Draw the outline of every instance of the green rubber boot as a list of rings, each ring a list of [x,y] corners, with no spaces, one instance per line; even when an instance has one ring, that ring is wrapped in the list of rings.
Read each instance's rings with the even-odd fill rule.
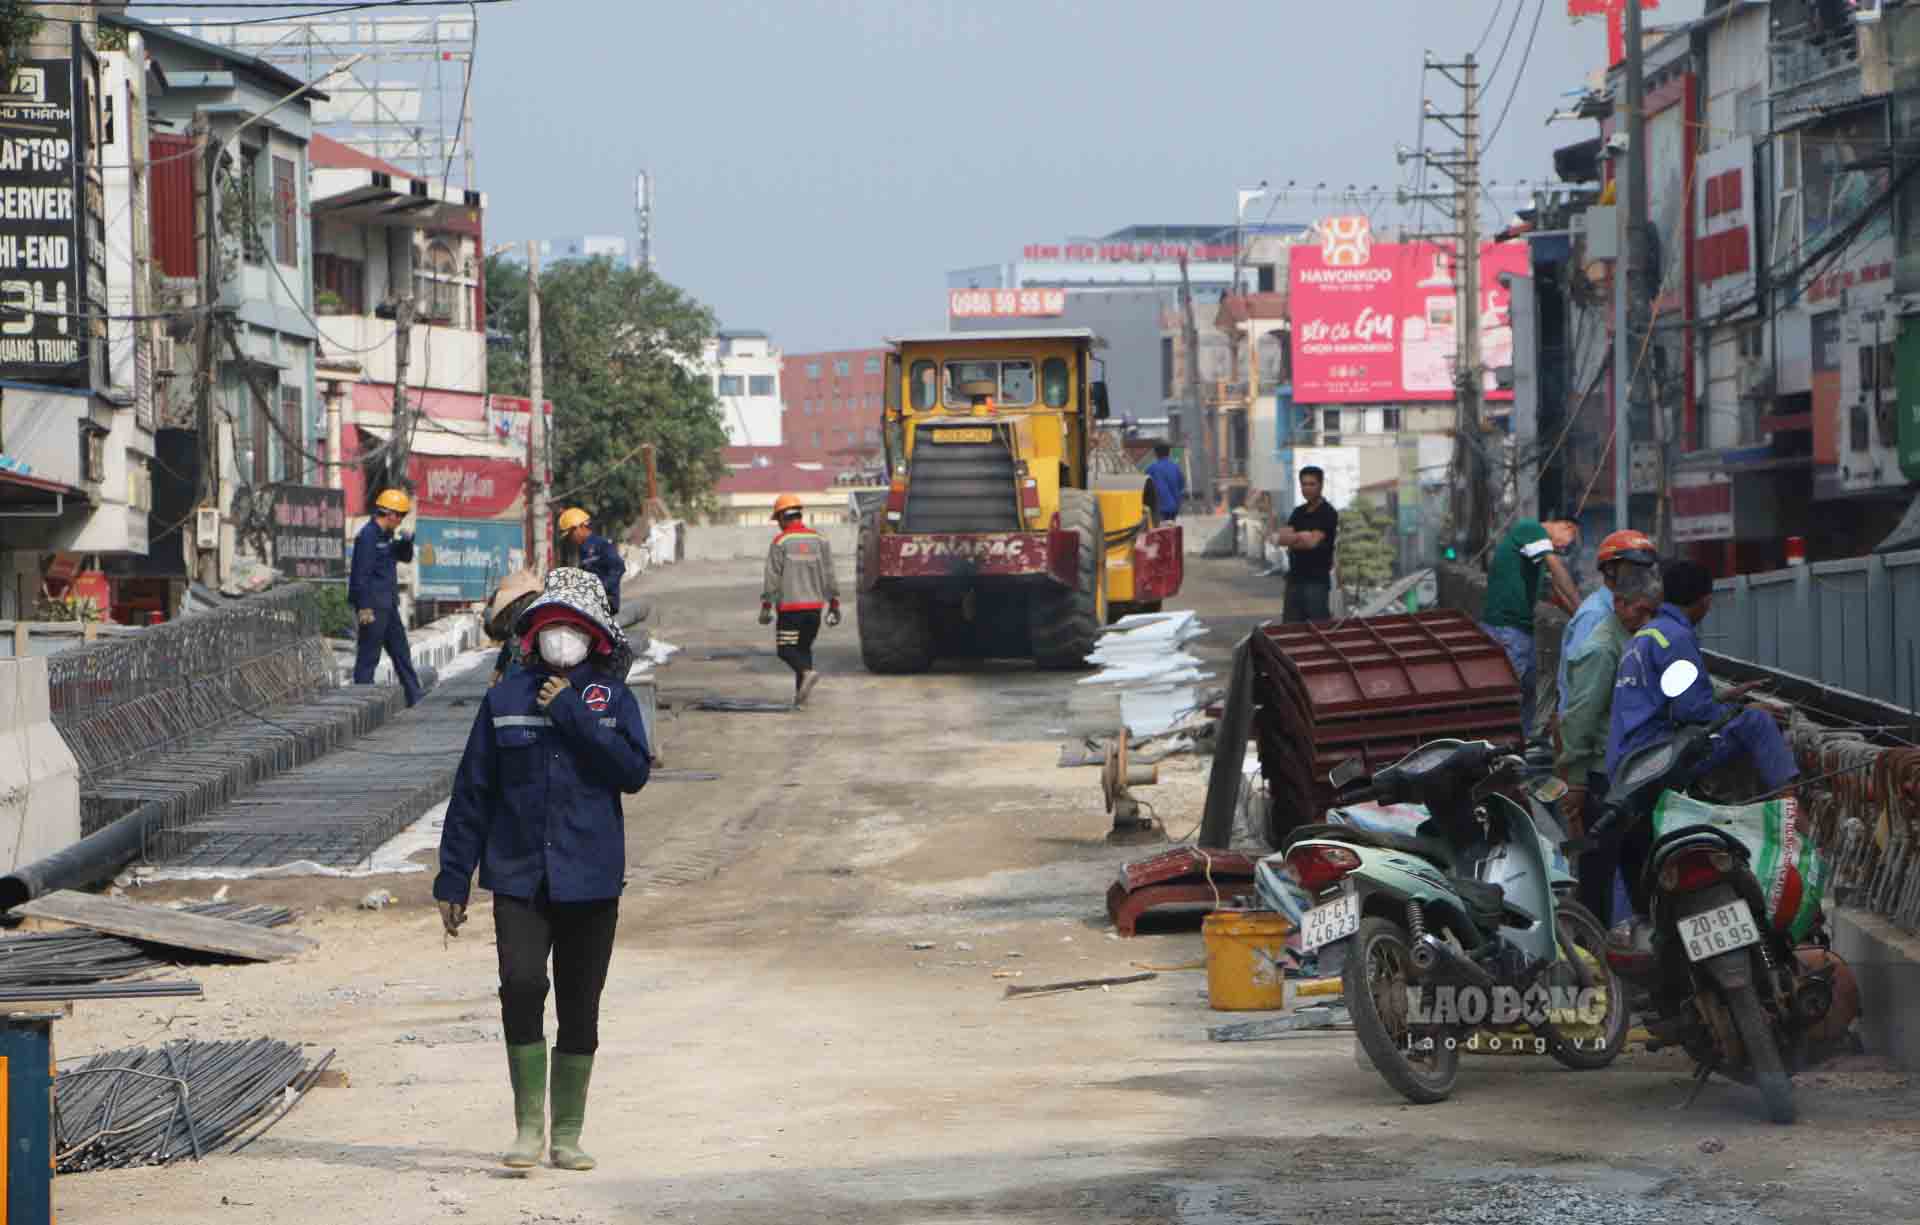
[[[555,1051],[551,1087],[551,1163],[558,1169],[585,1171],[595,1168],[596,1161],[579,1147],[579,1141],[584,1119],[594,1057],[563,1053]]]
[[[532,1168],[537,1165],[544,1142],[545,1109],[548,1075],[548,1051],[543,1040],[532,1044],[507,1046],[510,1076],[514,1095],[514,1109],[517,1131],[514,1143],[501,1159],[506,1167],[518,1169]]]

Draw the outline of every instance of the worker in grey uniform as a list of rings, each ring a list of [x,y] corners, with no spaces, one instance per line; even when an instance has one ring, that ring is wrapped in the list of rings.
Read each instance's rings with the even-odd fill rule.
[[[765,568],[759,623],[766,625],[777,620],[776,637],[777,654],[795,672],[795,707],[803,706],[819,678],[813,663],[812,647],[823,621],[829,628],[840,624],[841,616],[831,552],[826,538],[804,525],[802,503],[796,495],[786,494],[776,500],[773,517],[780,528],[770,548]]]

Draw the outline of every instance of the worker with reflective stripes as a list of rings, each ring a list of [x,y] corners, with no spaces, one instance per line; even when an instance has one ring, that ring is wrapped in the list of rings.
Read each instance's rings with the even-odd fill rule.
[[[358,532],[353,545],[347,601],[356,612],[357,638],[354,684],[371,685],[383,649],[403,690],[407,707],[415,706],[422,693],[398,600],[397,563],[413,561],[414,547],[412,536],[396,531],[412,506],[410,496],[400,489],[387,489],[376,497],[371,520]]]
[[[563,539],[577,553],[577,567],[595,575],[602,584],[611,613],[618,615],[621,603],[621,585],[626,567],[617,547],[608,539],[594,532],[588,512],[577,506],[564,511],[558,519],[557,527]]]
[[[795,707],[803,706],[818,680],[811,649],[823,621],[829,628],[841,622],[837,584],[827,538],[804,526],[802,501],[795,495],[785,493],[776,500],[773,516],[780,529],[770,547],[765,567],[759,621],[763,625],[774,622],[777,609],[776,653],[795,673]]]
[[[579,1146],[597,1044],[599,1007],[612,952],[625,871],[622,795],[639,792],[650,776],[651,758],[638,703],[624,681],[633,658],[595,576],[571,567],[550,571],[542,594],[520,616],[513,630],[522,637],[522,664],[486,691],[461,761],[443,827],[439,872],[433,888],[447,933],[456,936],[465,919],[474,871],[492,896],[502,1015],[518,1135],[502,1161],[514,1169],[537,1164],[545,1139],[550,1065],[543,1030],[550,956],[558,1026],[551,1062],[551,1163],[558,1169],[587,1170],[596,1164]]]
[[[1616,678],[1605,769],[1610,778],[1623,758],[1639,749],[1671,737],[1681,724],[1716,722],[1728,709],[1716,700],[1694,628],[1711,611],[1713,579],[1697,561],[1677,560],[1663,566],[1664,601],[1650,623],[1637,631],[1622,657]],[[1749,709],[1738,714],[1722,729],[1717,743],[1695,778],[1741,756],[1749,756],[1769,794],[1788,785],[1799,775],[1798,765],[1777,724],[1765,712]],[[1693,686],[1675,699],[1665,698],[1659,683],[1668,666],[1678,660],[1689,660],[1699,671]],[[1621,866],[1638,915],[1646,913],[1646,903],[1634,865],[1626,864],[1624,854]]]

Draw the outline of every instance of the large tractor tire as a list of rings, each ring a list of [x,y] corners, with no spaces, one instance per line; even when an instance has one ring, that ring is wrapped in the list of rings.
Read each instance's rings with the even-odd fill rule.
[[[870,514],[861,520],[859,546],[856,550],[857,619],[862,661],[868,671],[877,674],[904,674],[924,672],[933,664],[934,656],[931,611],[928,600],[919,593],[886,588],[867,589],[865,579],[870,557],[878,550],[872,538],[878,531],[878,517]]]
[[[1043,669],[1082,669],[1107,623],[1107,605],[1104,581],[1103,527],[1098,500],[1092,491],[1073,489],[1060,490],[1060,517],[1062,529],[1073,531],[1079,540],[1077,587],[1071,591],[1050,586],[1035,593],[1030,603],[1031,633],[1035,663]]]

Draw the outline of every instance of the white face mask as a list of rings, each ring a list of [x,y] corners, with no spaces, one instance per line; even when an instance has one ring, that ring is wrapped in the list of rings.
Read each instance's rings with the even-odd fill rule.
[[[541,629],[537,638],[540,654],[543,660],[560,668],[571,668],[586,658],[591,642],[590,635],[577,627],[569,625],[554,625]]]

